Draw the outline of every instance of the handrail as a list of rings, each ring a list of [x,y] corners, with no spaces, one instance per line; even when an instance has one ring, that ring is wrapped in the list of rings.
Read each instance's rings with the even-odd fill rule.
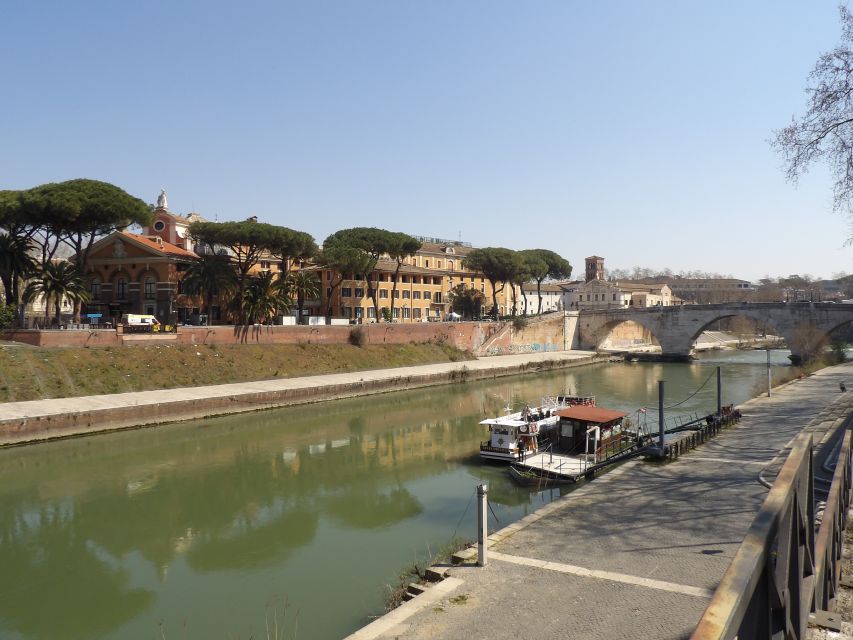
[[[835,607],[835,599],[840,578],[843,534],[846,525],[847,515],[851,500],[851,443],[853,432],[847,431],[844,436],[837,460],[832,482],[816,540],[815,551],[816,558],[814,610],[832,611]]]
[[[690,640],[731,640],[735,637],[754,640],[768,640],[780,634],[787,638],[804,639],[814,586],[814,498],[812,444],[812,435],[803,433],[795,440],[790,453],[732,562],[723,577]]]

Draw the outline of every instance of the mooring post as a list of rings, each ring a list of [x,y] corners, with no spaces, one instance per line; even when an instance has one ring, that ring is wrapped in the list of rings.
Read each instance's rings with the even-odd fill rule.
[[[659,415],[659,445],[660,449],[659,454],[661,458],[665,455],[664,441],[665,437],[664,405],[664,388],[665,382],[662,380],[659,381],[659,396],[658,403],[659,407],[658,411]]]
[[[487,563],[487,500],[488,489],[486,484],[477,485],[478,511],[477,527],[478,539],[478,566],[485,566]]]
[[[716,371],[717,393],[717,416],[721,421],[722,417],[722,385],[721,370],[721,366],[718,366]]]
[[[768,392],[767,394],[768,398],[772,397],[772,385],[771,372],[770,351],[769,346],[766,351],[767,357],[767,386]]]

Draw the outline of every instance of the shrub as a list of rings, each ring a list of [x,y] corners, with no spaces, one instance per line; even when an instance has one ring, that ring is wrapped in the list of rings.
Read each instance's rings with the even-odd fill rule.
[[[512,321],[513,327],[516,331],[520,331],[527,326],[527,320],[526,316],[515,316]]]
[[[349,343],[354,346],[361,347],[365,346],[367,344],[368,340],[367,332],[365,331],[363,327],[356,327],[351,330],[349,336]]]
[[[17,311],[15,305],[0,305],[0,330],[11,329],[16,325],[17,317]]]

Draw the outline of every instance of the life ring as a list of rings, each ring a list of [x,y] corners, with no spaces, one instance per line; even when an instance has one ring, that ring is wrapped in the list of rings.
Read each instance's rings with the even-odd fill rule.
[[[528,427],[525,423],[525,425],[521,425],[520,428],[519,427],[521,433],[527,433],[528,431]]]

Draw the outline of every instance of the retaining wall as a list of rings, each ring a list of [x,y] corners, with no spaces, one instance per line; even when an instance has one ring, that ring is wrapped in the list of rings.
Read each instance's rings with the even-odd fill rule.
[[[505,324],[503,323],[466,323],[371,324],[356,326],[237,326],[219,325],[208,327],[177,327],[177,341],[186,344],[348,344],[353,331],[363,331],[366,344],[399,344],[441,341],[463,350],[476,351]],[[25,330],[6,332],[0,336],[4,339],[41,347],[120,346],[125,343],[117,330]],[[134,344],[144,343],[147,334],[132,334]]]

